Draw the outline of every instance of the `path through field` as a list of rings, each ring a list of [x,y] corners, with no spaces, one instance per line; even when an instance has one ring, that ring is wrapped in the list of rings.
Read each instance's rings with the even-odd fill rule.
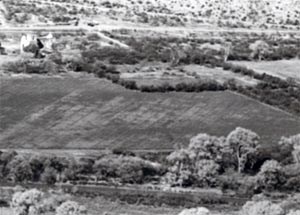
[[[1,25],[0,26],[2,27],[6,27],[7,25],[6,19],[5,17],[5,13],[7,13],[7,11],[2,1],[0,1],[0,21]]]
[[[22,77],[1,77],[0,96],[0,148],[55,149],[100,149],[121,147],[128,149],[150,150],[173,149],[174,145],[180,143],[187,144],[189,139],[198,133],[204,132],[215,135],[226,135],[236,127],[240,126],[251,129],[261,135],[263,144],[276,143],[283,135],[287,136],[299,133],[300,129],[300,122],[299,118],[240,95],[229,92],[177,93],[141,93],[124,89],[107,81],[90,77],[57,77],[35,76],[30,78]]]
[[[193,33],[215,32],[216,33],[233,33],[240,34],[238,33],[244,34],[242,33],[249,34],[253,33],[262,34],[295,34],[299,35],[299,31],[295,30],[285,30],[263,29],[239,29],[241,28],[233,29],[219,28],[211,26],[191,27],[177,27],[155,26],[148,26],[129,23],[123,23],[117,22],[119,23],[106,24],[108,23],[102,23],[99,25],[92,28],[88,26],[83,25],[79,26],[63,25],[59,25],[55,26],[55,25],[23,27],[7,27],[1,28],[2,33],[13,32],[25,32],[40,31],[63,32],[72,32],[84,31],[92,29],[96,31],[101,31],[124,30],[142,31],[146,32],[169,33],[178,35],[180,37],[186,37],[188,34]]]

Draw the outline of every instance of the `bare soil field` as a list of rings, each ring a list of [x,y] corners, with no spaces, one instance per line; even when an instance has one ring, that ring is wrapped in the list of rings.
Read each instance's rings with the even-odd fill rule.
[[[173,149],[175,144],[187,144],[190,137],[202,132],[218,135],[226,135],[236,127],[239,126],[251,129],[261,135],[262,143],[267,144],[277,142],[282,135],[288,136],[295,134],[300,131],[300,120],[296,117],[230,91],[220,92],[186,93],[142,93],[124,89],[107,81],[88,76],[79,78],[66,76],[67,77],[35,76],[28,78],[27,77],[1,77],[1,86],[0,138],[1,148],[54,149],[104,149],[108,148],[145,149]]]
[[[248,67],[249,68],[253,69],[257,72],[261,73],[265,73],[271,75],[276,76],[280,78],[286,79],[287,78],[291,78],[300,83],[300,61],[299,59],[297,60],[289,60],[271,61],[253,62],[247,61],[243,61],[235,62],[237,61],[232,62],[232,63]]]

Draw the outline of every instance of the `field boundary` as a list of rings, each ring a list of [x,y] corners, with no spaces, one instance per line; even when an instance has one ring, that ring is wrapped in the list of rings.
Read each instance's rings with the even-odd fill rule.
[[[259,103],[260,104],[272,109],[283,113],[288,115],[292,117],[298,118],[300,121],[300,116],[298,116],[289,112],[286,111],[275,106],[270,105],[262,102],[249,96],[230,90],[226,90],[229,92],[233,94],[238,95],[251,100]]]
[[[230,204],[235,206],[242,205],[250,199],[246,197],[235,197],[221,193],[210,191],[184,192],[179,192],[159,190],[153,190],[142,188],[137,188],[126,186],[84,185],[59,184],[51,186],[44,184],[20,184],[4,183],[0,183],[0,187],[12,188],[19,185],[28,189],[37,188],[35,189],[46,190],[50,188],[56,188],[61,189],[65,192],[80,196],[92,197],[103,196],[113,201],[119,200],[120,201],[126,202],[129,204],[134,204],[155,205],[160,206],[164,204],[166,205],[180,207],[182,206],[187,207],[196,207],[200,205],[206,206],[210,206],[213,204],[221,205],[224,204]]]

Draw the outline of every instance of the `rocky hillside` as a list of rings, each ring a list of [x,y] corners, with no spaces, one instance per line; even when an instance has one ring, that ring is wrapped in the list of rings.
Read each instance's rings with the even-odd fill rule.
[[[35,23],[39,22],[44,23],[62,23],[62,22],[74,24],[76,19],[86,20],[87,19],[99,22],[107,22],[110,20],[116,22],[126,22],[143,24],[153,26],[188,26],[211,25],[225,27],[243,27],[284,28],[295,29],[300,28],[300,0],[108,0],[31,0],[19,1],[3,0],[6,10],[5,18],[12,23],[24,23],[28,22]],[[4,9],[0,11],[4,14]]]
[[[177,15],[177,21],[182,23],[195,22],[213,23],[223,25],[242,26],[240,25],[251,26],[253,25],[260,26],[264,24],[269,25],[300,25],[300,0],[220,0],[149,0],[145,1],[137,0],[111,0],[109,5],[106,0],[106,5],[123,7],[136,14],[146,12],[148,17],[165,14],[169,16]]]

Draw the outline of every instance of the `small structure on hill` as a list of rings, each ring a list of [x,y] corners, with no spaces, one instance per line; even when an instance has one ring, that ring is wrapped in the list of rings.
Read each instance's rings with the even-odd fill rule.
[[[232,46],[231,42],[225,42],[222,44],[215,44],[205,43],[200,46],[200,49],[204,51],[205,54],[209,54],[207,53],[214,54],[216,56],[221,55],[222,59],[223,58],[224,63],[225,62],[227,61],[229,56],[231,52]]]
[[[249,49],[252,51],[251,56],[252,59],[258,59],[256,60],[261,61],[264,57],[269,51],[270,47],[268,43],[262,40],[258,40],[253,43],[249,45]]]
[[[52,51],[52,46],[55,41],[55,38],[54,38],[52,33],[50,32],[47,36],[43,37],[39,37],[39,38],[42,42],[44,44],[44,48],[45,50],[53,52]]]
[[[35,58],[41,58],[48,54],[52,53],[53,49],[52,48],[53,42],[54,44],[55,39],[52,34],[53,33],[49,33],[47,36],[43,37],[37,37],[36,35],[28,34],[23,34],[21,38],[20,45],[20,53],[22,54],[25,52],[30,52],[34,53]]]
[[[21,38],[20,45],[20,52],[22,55],[25,51],[25,48],[29,46],[31,42],[33,42],[35,39],[33,35],[29,34],[23,34]]]

